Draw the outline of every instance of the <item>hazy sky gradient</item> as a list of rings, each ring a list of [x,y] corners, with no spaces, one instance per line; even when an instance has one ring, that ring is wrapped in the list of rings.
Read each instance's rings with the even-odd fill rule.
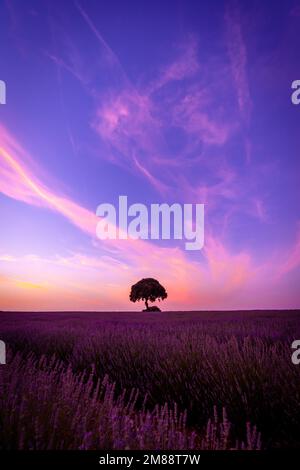
[[[5,0],[0,3],[0,78],[7,84],[7,105],[0,105],[0,192],[1,221],[0,242],[0,309],[33,310],[74,309],[78,310],[135,309],[142,306],[130,304],[128,297],[130,286],[142,277],[156,277],[170,292],[164,309],[300,308],[300,236],[299,187],[300,107],[291,104],[291,82],[300,78],[299,47],[300,1],[132,1],[37,1]],[[205,245],[202,251],[186,252],[183,242],[117,240],[99,241],[96,237],[96,207],[103,202],[117,204],[119,195],[128,195],[129,203],[205,203]]]

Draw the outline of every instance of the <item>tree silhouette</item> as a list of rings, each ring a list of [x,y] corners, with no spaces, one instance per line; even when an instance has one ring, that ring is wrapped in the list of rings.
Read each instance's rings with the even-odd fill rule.
[[[148,301],[154,302],[156,299],[163,300],[167,297],[167,293],[165,289],[156,279],[150,278],[146,278],[137,282],[136,284],[132,285],[130,295],[130,301],[134,302],[142,300],[145,301],[146,310],[149,310]]]

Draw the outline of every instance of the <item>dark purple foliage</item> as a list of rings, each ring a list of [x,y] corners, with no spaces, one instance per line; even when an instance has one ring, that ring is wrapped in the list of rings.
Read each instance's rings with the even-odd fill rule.
[[[186,449],[261,448],[260,435],[250,423],[254,423],[262,434],[262,448],[299,446],[300,425],[299,404],[300,377],[298,368],[291,361],[291,341],[300,337],[299,312],[202,313],[179,312],[143,316],[131,313],[97,313],[1,314],[0,338],[6,341],[9,352],[7,366],[0,366],[1,405],[0,410],[0,448],[48,449]]]

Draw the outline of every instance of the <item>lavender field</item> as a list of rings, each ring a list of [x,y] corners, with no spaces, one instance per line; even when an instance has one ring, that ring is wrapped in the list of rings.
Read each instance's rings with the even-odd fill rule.
[[[0,406],[0,449],[266,449],[300,447],[300,367],[291,363],[291,342],[300,338],[300,311],[256,311],[250,312],[78,313],[0,313],[0,339],[5,341],[7,346],[7,364],[0,366],[1,401]]]

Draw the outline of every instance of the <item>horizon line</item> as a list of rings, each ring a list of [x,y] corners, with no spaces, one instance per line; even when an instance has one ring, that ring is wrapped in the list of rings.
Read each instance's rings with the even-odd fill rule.
[[[152,313],[156,314],[161,313],[198,313],[210,312],[214,313],[227,312],[259,312],[257,311],[265,312],[269,312],[300,311],[300,307],[295,308],[264,308],[242,309],[221,309],[211,310],[207,309],[191,310],[165,310],[158,312],[145,312],[142,310],[135,311],[131,310],[0,310],[0,314],[3,313]]]

